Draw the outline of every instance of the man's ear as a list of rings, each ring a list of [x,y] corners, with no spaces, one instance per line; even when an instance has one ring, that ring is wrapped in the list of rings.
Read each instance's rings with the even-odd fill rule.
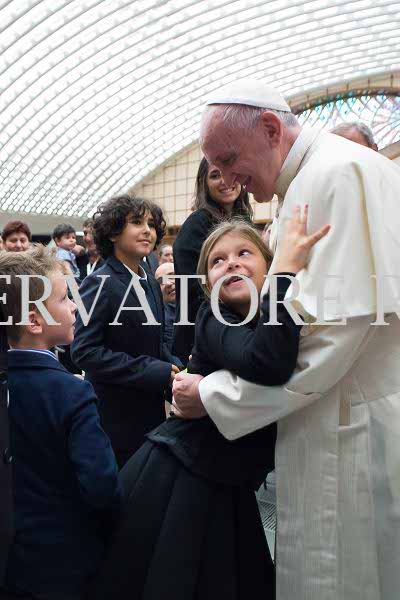
[[[29,323],[26,327],[29,334],[34,335],[41,335],[43,332],[43,317],[35,310],[31,310],[33,311],[29,311],[28,316]]]
[[[282,138],[283,132],[282,122],[276,114],[270,111],[264,111],[261,115],[261,120],[265,136],[266,136],[268,140],[270,145],[274,148],[279,146]]]

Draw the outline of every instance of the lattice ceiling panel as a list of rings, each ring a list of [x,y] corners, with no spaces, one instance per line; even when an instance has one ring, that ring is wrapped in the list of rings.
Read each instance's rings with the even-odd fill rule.
[[[399,66],[400,35],[400,2],[384,0],[331,1],[259,0],[168,0],[0,0],[0,187],[0,209],[81,216],[89,214],[100,201],[131,186],[164,161],[196,139],[203,102],[208,92],[238,77],[250,76],[264,79],[280,88],[289,98],[308,90],[357,77],[396,70]]]

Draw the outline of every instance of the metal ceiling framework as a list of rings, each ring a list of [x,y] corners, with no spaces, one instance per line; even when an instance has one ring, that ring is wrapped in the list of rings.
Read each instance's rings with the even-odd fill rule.
[[[0,146],[0,210],[79,216],[90,214],[100,201],[131,186],[197,138],[202,105],[207,94],[221,85],[239,77],[261,78],[280,89],[294,105],[313,97],[313,90],[333,87],[356,78],[389,78],[399,70],[400,30],[400,3],[395,0],[310,0],[236,0],[0,0]]]

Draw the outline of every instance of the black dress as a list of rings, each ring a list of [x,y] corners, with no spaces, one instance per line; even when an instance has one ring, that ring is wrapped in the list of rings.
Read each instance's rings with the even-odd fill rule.
[[[201,419],[186,420],[170,418],[147,436],[147,440],[120,472],[126,500],[124,513],[114,540],[90,598],[102,599],[123,598],[127,600],[243,600],[257,598],[272,600],[275,596],[275,571],[265,538],[254,492],[274,467],[275,423],[234,441],[228,441],[219,432],[209,416]],[[282,305],[278,305],[278,316],[281,326],[262,326],[268,321],[269,299],[267,294],[262,303],[262,318],[252,327],[246,326],[232,327],[221,323],[213,316],[208,302],[202,303],[196,322],[196,344],[189,370],[206,375],[220,368],[226,368],[256,383],[274,385],[286,382],[295,368],[300,331]],[[221,306],[222,316],[230,323],[238,323],[242,318]],[[281,279],[278,284],[278,298],[283,298],[290,281]]]

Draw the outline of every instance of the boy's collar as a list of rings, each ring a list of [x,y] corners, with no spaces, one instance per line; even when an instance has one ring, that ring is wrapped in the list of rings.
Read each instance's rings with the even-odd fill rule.
[[[147,280],[147,274],[146,272],[140,264],[138,267],[138,273],[136,273],[129,267],[124,263],[122,263],[127,270],[129,271],[132,276],[140,279],[144,279]]]
[[[10,352],[31,352],[43,354],[51,356],[53,358],[58,361],[57,356],[51,350],[45,349],[36,349],[26,348],[22,349],[16,348],[11,348],[7,351]]]

